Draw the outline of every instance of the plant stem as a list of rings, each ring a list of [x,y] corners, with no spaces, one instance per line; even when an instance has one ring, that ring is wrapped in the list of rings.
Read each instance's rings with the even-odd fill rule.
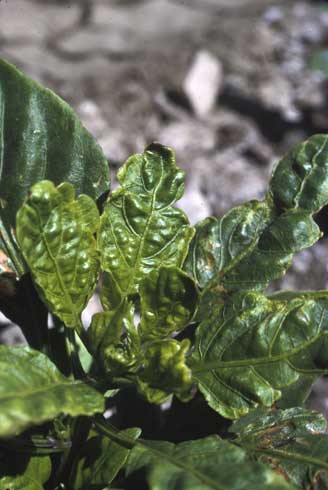
[[[25,269],[22,261],[19,257],[18,253],[9,236],[1,218],[0,219],[0,237],[2,240],[5,249],[4,251],[13,264],[15,270],[14,272],[20,277],[25,273]]]

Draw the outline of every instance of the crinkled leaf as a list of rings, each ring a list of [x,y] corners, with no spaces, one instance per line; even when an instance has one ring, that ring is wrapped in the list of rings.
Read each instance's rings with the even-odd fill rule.
[[[224,298],[220,297],[216,302],[209,305],[209,315],[201,324],[197,332],[196,347],[194,354],[193,374],[209,404],[222,415],[229,418],[238,418],[259,404],[269,407],[282,396],[280,391],[307,376],[314,377],[326,372],[328,367],[327,347],[328,319],[328,298],[327,293],[317,293],[295,294],[293,298],[288,300],[271,299],[259,293],[246,293]]]
[[[111,273],[112,278],[116,283],[123,296],[136,293],[141,280],[153,270],[157,269],[163,265],[181,267],[187,254],[189,243],[193,235],[193,230],[189,225],[188,219],[182,211],[171,206],[182,196],[184,188],[184,172],[176,167],[174,153],[169,149],[156,143],[146,149],[145,153],[132,156],[119,171],[117,177],[121,187],[114,191],[107,204],[101,219],[99,234],[98,246],[101,253],[101,262],[103,270]]]
[[[66,414],[74,417],[80,415],[90,415],[102,411],[104,407],[103,396],[91,387],[81,381],[76,381],[69,379],[62,375],[51,361],[44,355],[27,347],[12,347],[0,346],[0,437],[7,437],[16,435],[33,425],[38,425],[53,419],[60,414]]]
[[[4,490],[44,490],[44,483],[46,483],[50,476],[52,467],[50,457],[46,455],[44,456],[31,456],[21,453],[6,452],[4,458],[2,455],[0,466],[0,488]]]
[[[102,489],[113,481],[117,474],[124,465],[131,450],[119,444],[102,435],[93,435],[84,445],[79,455],[78,460],[73,473],[74,475],[72,487],[76,490],[88,490],[92,488],[97,488]],[[141,429],[131,428],[120,432],[121,435],[128,437],[134,440],[138,438],[141,433]]]
[[[134,307],[132,303],[124,300],[117,309],[98,313],[93,316],[91,325],[88,331],[89,345],[95,357],[100,363],[105,372],[110,375],[120,375],[130,370],[133,370],[140,365],[140,341],[134,323]]]
[[[274,171],[270,184],[270,192],[277,205],[284,209],[298,209],[305,210],[311,213],[319,211],[328,202],[328,135],[318,134],[298,145],[281,160]]]
[[[49,90],[36,83],[13,66],[0,59],[0,191],[1,212],[0,227],[4,226],[1,233],[1,240],[5,253],[10,257],[10,248],[16,248],[12,230],[15,226],[16,213],[23,202],[31,186],[40,180],[49,179],[58,184],[64,181],[70,181],[78,194],[85,193],[95,199],[109,189],[109,173],[106,159],[97,143],[81,124],[74,112],[65,102]]]
[[[40,290],[42,297],[52,313],[59,317],[67,326],[74,327],[81,324],[80,316],[94,290],[98,275],[98,256],[95,239],[93,235],[97,229],[99,218],[98,210],[93,200],[85,195],[80,195],[75,201],[73,186],[67,182],[56,187],[49,181],[42,181],[33,186],[28,198],[17,214],[17,238],[24,256],[34,279]]]
[[[328,151],[327,136],[316,135],[295,148],[278,163],[270,182],[268,197],[262,202],[252,201],[231,210],[220,219],[210,218],[198,224],[185,266],[186,270],[194,275],[201,287],[209,286],[228,291],[235,291],[241,289],[263,289],[273,280],[282,277],[291,264],[293,254],[314,244],[322,236],[311,215],[320,210],[328,201]]]
[[[140,286],[141,310],[141,321],[138,330],[143,340],[161,339],[176,331],[177,332],[183,329],[191,320],[197,307],[198,299],[198,293],[194,282],[187,274],[183,273],[180,269],[171,267],[163,267],[153,271],[145,277]]]
[[[197,279],[201,287],[208,285],[227,291],[235,291],[241,289],[264,289],[270,282],[283,276],[291,264],[294,253],[311,246],[321,237],[320,229],[309,214],[303,211],[291,210],[279,215],[275,209],[269,205],[267,201],[262,202],[252,201],[241,206],[234,208],[220,219],[210,218],[200,223],[196,228],[196,234],[192,242],[185,268],[190,273]]]
[[[186,364],[186,354],[190,347],[190,342],[187,338],[180,342],[174,339],[168,339],[160,341],[155,341],[145,345],[143,352],[143,368],[137,379],[139,392],[150,402],[155,403],[162,403],[172,392],[181,399],[187,401],[190,397],[190,391],[192,383],[192,372]]]
[[[203,490],[207,489],[226,490],[292,490],[294,487],[285,482],[281,476],[274,473],[270,468],[259,463],[247,461],[246,452],[234,445],[215,436],[211,436],[203,439],[181,443],[176,445],[167,442],[153,441],[143,441],[137,444],[130,454],[127,465],[127,473],[129,474],[143,467],[148,467],[148,478],[150,489],[155,490]]]
[[[252,457],[269,464],[278,472],[285,475],[286,479],[295,484],[297,488],[306,490],[310,488],[317,490],[327,488],[328,466],[328,436],[326,432],[327,423],[322,414],[299,408],[293,408],[286,410],[266,411],[260,410],[237,421],[230,430],[238,435],[237,444],[247,450]]]

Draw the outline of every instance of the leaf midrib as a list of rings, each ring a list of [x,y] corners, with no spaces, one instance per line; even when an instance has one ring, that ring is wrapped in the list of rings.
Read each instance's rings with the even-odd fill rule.
[[[40,214],[38,208],[34,207],[35,211],[36,210],[39,222],[40,236],[43,241],[44,241],[48,254],[54,265],[59,282],[62,290],[66,299],[68,299],[71,311],[72,311],[75,317],[75,324],[71,327],[76,327],[80,324],[80,320],[79,315],[77,311],[70,295],[66,288],[61,275],[56,258],[53,255],[51,251],[45,234],[43,230],[42,222]]]
[[[321,333],[312,339],[304,343],[300,346],[287,352],[273,356],[269,357],[263,357],[246,359],[242,359],[234,361],[217,361],[217,360],[205,362],[198,362],[192,361],[189,365],[192,369],[194,373],[213,370],[221,368],[234,368],[253,365],[269,364],[281,361],[287,360],[291,357],[297,354],[311,345],[316,342],[319,338],[327,335],[327,333]],[[321,373],[328,372],[324,369],[319,371]],[[297,372],[297,368],[294,365],[293,368]],[[311,372],[315,372],[315,370],[311,370]]]
[[[47,392],[50,390],[54,390],[63,387],[68,387],[66,386],[72,387],[78,385],[86,385],[85,382],[76,380],[77,381],[71,380],[73,381],[62,381],[58,382],[54,381],[53,383],[36,388],[33,390],[29,389],[18,392],[20,393],[15,392],[4,395],[4,396],[0,394],[0,403],[9,399],[15,399],[23,397],[27,397],[39,394],[40,393]]]
[[[106,425],[97,420],[96,425],[100,430],[103,433],[112,440],[116,440],[119,444],[123,443],[131,449],[137,445],[138,445],[154,454],[156,458],[161,460],[165,459],[172,465],[190,473],[197,479],[211,488],[218,490],[228,490],[226,486],[222,486],[216,481],[207,477],[203,474],[194,469],[194,467],[184,464],[181,460],[174,457],[174,454],[171,455],[164,451],[154,448],[141,439],[135,440],[125,435],[123,435],[115,428],[109,424]]]

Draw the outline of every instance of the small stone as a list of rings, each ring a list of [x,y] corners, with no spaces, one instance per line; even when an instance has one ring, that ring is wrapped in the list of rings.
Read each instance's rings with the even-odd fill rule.
[[[199,51],[196,55],[192,63],[192,65],[184,81],[183,86],[184,91],[188,97],[197,116],[202,118],[209,114],[216,104],[217,97],[220,91],[223,79],[223,70],[220,61],[210,53],[206,51]]]

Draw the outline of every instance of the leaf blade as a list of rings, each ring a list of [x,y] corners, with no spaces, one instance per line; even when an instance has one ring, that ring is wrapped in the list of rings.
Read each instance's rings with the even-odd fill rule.
[[[0,59],[0,190],[2,238],[8,256],[15,255],[16,245],[12,230],[15,226],[16,213],[23,202],[30,187],[40,180],[48,179],[58,184],[64,181],[70,181],[78,194],[85,193],[95,199],[109,189],[110,182],[107,160],[95,140],[82,125],[74,112],[65,102],[52,92],[32,80],[6,61]]]
[[[238,418],[259,405],[270,407],[281,395],[281,390],[294,384],[305,377],[314,377],[326,372],[328,364],[325,352],[328,325],[327,294],[314,292],[303,295],[295,293],[294,298],[288,300],[270,299],[259,293],[241,293],[225,299],[221,297],[217,304],[212,304],[212,314],[202,322],[198,329],[194,356],[195,364],[191,366],[194,376],[209,404],[227,418]]]
[[[26,261],[31,271],[34,280],[39,287],[42,298],[52,313],[59,317],[68,327],[79,327],[81,323],[80,316],[95,288],[98,275],[99,264],[96,243],[93,235],[98,225],[99,215],[94,201],[86,195],[80,195],[75,201],[73,186],[67,182],[55,188],[51,181],[41,181],[32,187],[30,194],[25,203],[17,213],[17,238]]]
[[[44,355],[27,347],[14,347],[0,346],[0,437],[9,437],[18,434],[32,425],[38,425],[46,421],[51,420],[62,413],[73,416],[84,415],[90,415],[102,411],[104,406],[103,396],[82,381],[71,380],[62,375],[50,360]]]
[[[121,187],[113,193],[105,208],[102,218],[99,232],[98,247],[101,252],[101,264],[103,270],[110,273],[121,291],[123,297],[137,292],[140,282],[145,275],[162,265],[180,267],[184,261],[187,253],[188,245],[194,232],[185,215],[182,211],[171,206],[182,196],[184,185],[184,173],[176,167],[174,155],[171,149],[155,144],[148,147],[143,155],[136,155],[130,158],[120,170],[118,176]]]

